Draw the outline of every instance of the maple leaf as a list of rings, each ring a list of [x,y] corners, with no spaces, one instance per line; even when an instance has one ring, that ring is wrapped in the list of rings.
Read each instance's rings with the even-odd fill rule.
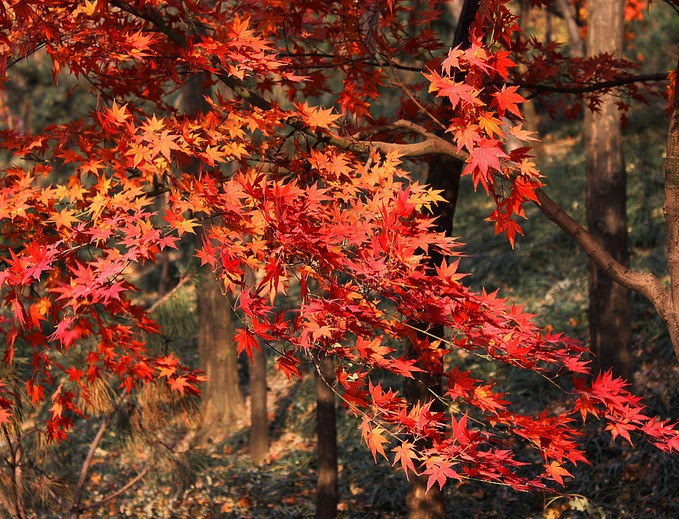
[[[419,457],[414,449],[415,445],[407,440],[392,449],[395,454],[392,466],[399,462],[401,463],[401,467],[405,474],[408,480],[411,472],[417,476],[417,472],[414,463],[414,461],[419,459]]]
[[[458,151],[463,147],[470,151],[476,147],[477,143],[481,141],[482,138],[479,132],[480,126],[476,124],[469,125],[465,125],[460,128],[455,128],[455,142],[457,143]]]
[[[472,175],[475,188],[480,182],[488,193],[490,179],[488,174],[490,169],[500,172],[501,168],[500,159],[509,158],[501,148],[498,140],[484,139],[470,152],[468,163],[464,173]]]
[[[160,377],[170,378],[176,373],[179,364],[179,360],[174,356],[174,353],[170,353],[170,355],[158,358],[156,362],[158,369]]]
[[[132,34],[127,35],[127,45],[131,47],[130,54],[131,57],[139,59],[151,55],[146,51],[148,51],[156,38],[155,34],[149,33],[144,33],[140,30]]]
[[[623,420],[617,420],[607,423],[606,430],[610,431],[613,439],[615,440],[617,436],[620,436],[626,440],[631,444],[633,444],[632,440],[629,433],[638,429],[638,427],[633,424]]]
[[[125,123],[125,121],[131,117],[131,116],[127,110],[127,103],[119,107],[114,99],[111,109],[107,109],[106,119],[112,123],[117,125]]]
[[[499,92],[492,93],[493,99],[491,106],[496,106],[500,118],[504,117],[506,110],[521,118],[521,114],[517,104],[520,103],[526,102],[526,99],[516,92],[518,90],[518,86],[509,86],[503,85]]]
[[[508,80],[509,71],[508,69],[516,66],[516,64],[510,57],[511,51],[499,51],[494,53],[493,53],[490,59],[490,62],[493,68],[499,73],[503,80]]]
[[[459,477],[458,473],[453,468],[453,462],[439,457],[432,457],[425,462],[427,467],[423,475],[429,475],[427,482],[427,493],[433,486],[433,485],[438,483],[440,489],[442,490],[447,480],[451,478],[455,478]]]
[[[151,151],[151,156],[154,157],[160,153],[163,157],[169,161],[171,158],[171,154],[172,150],[181,150],[181,147],[175,142],[179,135],[172,135],[169,130],[162,130],[160,134],[153,134],[151,137],[151,142],[152,146]]]
[[[495,118],[491,112],[486,111],[480,115],[478,120],[480,128],[491,138],[495,136],[503,136],[504,133],[500,126],[502,125],[502,120]]]
[[[189,383],[188,378],[184,376],[173,378],[168,378],[168,382],[170,386],[173,391],[177,391],[183,395],[186,390],[191,388],[191,384]]]
[[[456,69],[460,70],[460,59],[465,55],[464,50],[461,50],[460,45],[456,47],[450,49],[446,58],[442,61],[441,66],[443,72],[447,75],[451,75],[451,69]]]
[[[176,219],[173,226],[178,232],[178,235],[181,236],[187,232],[193,234],[195,234],[194,228],[200,226],[196,219],[186,219],[182,218],[180,219]]]
[[[377,461],[377,454],[379,453],[382,457],[387,458],[384,448],[384,445],[389,443],[389,440],[385,438],[384,434],[386,431],[380,426],[372,426],[368,420],[365,417],[361,425],[362,433],[362,437],[372,454],[375,461]]]
[[[333,123],[341,116],[338,114],[333,114],[331,109],[324,109],[320,107],[310,107],[306,102],[297,104],[298,111],[305,123],[312,129],[324,128],[329,129],[334,125]]]
[[[284,355],[278,358],[276,361],[278,368],[290,379],[292,375],[294,375],[301,379],[302,376],[297,366],[300,364],[299,360],[295,358],[288,352]]]
[[[555,481],[563,486],[565,486],[563,478],[565,476],[570,477],[574,476],[558,462],[554,461],[549,464],[545,465],[546,473],[549,477]]]
[[[510,126],[510,134],[518,139],[522,141],[538,141],[538,139],[532,136],[537,134],[537,132],[524,130],[522,129],[523,125],[521,122],[521,124]]]
[[[246,352],[252,363],[253,361],[253,349],[261,351],[260,345],[255,336],[251,331],[246,328],[241,328],[236,331],[234,338],[237,345],[237,349],[239,356],[244,351]]]
[[[55,222],[57,229],[64,227],[68,229],[71,229],[74,223],[79,222],[78,218],[73,216],[77,211],[72,210],[66,207],[59,212],[52,212],[49,220]]]
[[[13,416],[11,412],[7,409],[0,407],[0,425],[1,425],[5,423],[9,423],[12,416]]]

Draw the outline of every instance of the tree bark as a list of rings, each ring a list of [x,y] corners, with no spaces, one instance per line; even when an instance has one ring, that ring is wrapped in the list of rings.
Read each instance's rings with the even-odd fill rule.
[[[238,362],[234,340],[234,317],[231,304],[223,294],[220,285],[211,273],[204,277],[199,287],[198,304],[200,317],[199,330],[199,351],[202,368],[209,379],[203,393],[203,434],[219,440],[226,431],[232,430],[243,412],[243,400],[239,385]]]
[[[221,440],[225,432],[233,429],[244,408],[244,404],[239,385],[238,360],[234,338],[234,318],[233,305],[222,292],[220,284],[208,269],[204,269],[205,273],[198,286],[198,301],[199,323],[198,343],[201,368],[206,374],[208,379],[202,395],[203,421],[202,434],[217,441]],[[185,114],[193,114],[206,110],[208,106],[204,98],[208,92],[204,84],[204,79],[202,75],[186,83],[183,87],[179,101],[180,110]],[[196,176],[199,172],[199,165],[194,163],[191,168]]]
[[[676,355],[679,357],[679,93],[675,88],[674,95],[670,109],[668,137],[666,152],[665,177],[665,200],[663,208],[667,235],[666,243],[668,262],[668,271],[670,279],[669,310],[664,318],[666,320]],[[679,73],[679,57],[675,71]]]
[[[629,257],[626,206],[626,175],[621,140],[620,116],[613,96],[603,96],[599,113],[587,111],[585,115],[585,138],[587,194],[587,220],[590,233],[622,265],[629,266]],[[591,348],[595,356],[593,368],[603,370],[612,369],[615,374],[628,377],[632,374],[630,296],[628,289],[616,283],[594,262],[590,262],[589,275],[589,312]],[[624,0],[600,0],[588,3],[588,15],[587,52],[590,57],[605,52],[620,56],[622,51]]]
[[[262,465],[265,461],[269,447],[267,396],[267,385],[266,356],[262,350],[253,349],[252,354],[252,361],[250,368],[251,425],[250,436],[250,452],[253,462],[258,465]]]
[[[448,236],[452,236],[453,220],[458,198],[460,178],[463,166],[460,160],[439,152],[431,157],[427,181],[433,189],[440,190],[445,201],[436,205],[432,213],[436,218],[437,231],[444,233]],[[409,519],[443,519],[445,515],[445,492],[435,485],[427,492],[427,484],[428,476],[412,474],[409,479],[406,500]],[[408,379],[404,385],[404,395],[410,405],[422,404],[432,400],[432,392],[440,395],[442,391],[441,378],[438,374],[429,374],[412,380]],[[460,45],[466,48],[469,44],[469,28],[475,19],[480,0],[465,0],[460,13],[452,47]],[[433,267],[440,264],[443,259],[440,255],[432,252],[429,264]],[[444,337],[443,327],[435,327],[428,330],[432,337]],[[439,400],[432,403],[432,410],[442,411]]]
[[[435,485],[427,492],[428,475],[417,475],[411,473],[409,477],[406,500],[408,515],[408,519],[444,519],[446,510],[445,492]],[[404,384],[404,395],[410,405],[424,404],[432,400],[432,391],[439,396],[442,392],[441,377],[437,373],[426,372],[414,379],[407,379]],[[444,331],[442,327],[438,326],[428,330],[431,336],[421,338],[443,337]],[[431,406],[432,413],[444,411],[439,400],[435,400]]]
[[[320,363],[320,374],[316,379],[317,417],[317,446],[318,466],[316,519],[333,519],[337,516],[338,493],[338,471],[335,396],[331,386],[335,380],[335,367],[332,357],[327,357]]]

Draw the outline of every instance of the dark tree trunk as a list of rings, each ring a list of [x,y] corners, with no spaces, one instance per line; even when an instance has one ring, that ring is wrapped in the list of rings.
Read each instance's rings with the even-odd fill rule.
[[[263,351],[254,349],[252,353],[253,359],[250,368],[251,425],[250,436],[250,452],[253,462],[258,465],[263,464],[267,455],[269,446],[268,420],[267,401],[267,382],[266,357]]]
[[[441,519],[445,517],[445,493],[436,484],[427,492],[428,475],[420,475],[410,474],[408,485],[406,501],[409,519]],[[427,373],[414,380],[407,380],[404,385],[404,395],[409,403],[413,405],[419,403],[424,404],[432,399],[431,390],[440,396],[442,388],[440,375]],[[432,336],[443,337],[443,327],[435,327],[428,330]],[[443,411],[440,401],[436,400],[432,404],[431,409],[435,412]],[[427,337],[419,337],[423,339]]]
[[[442,190],[441,194],[447,201],[437,204],[433,215],[437,217],[437,230],[449,236],[452,235],[452,224],[458,196],[460,177],[463,165],[460,161],[444,155],[436,155],[430,163],[428,181],[433,189]],[[406,499],[409,519],[443,519],[445,515],[445,494],[438,486],[434,486],[426,492],[428,476],[410,474]],[[442,391],[441,379],[440,375],[433,373],[427,373],[412,379],[405,380],[404,389],[404,395],[410,405],[422,404],[432,400],[431,392],[440,395]],[[428,328],[428,335],[417,337],[421,340],[436,337],[444,338],[444,331],[442,327]],[[440,264],[443,258],[433,253],[430,262],[432,266]],[[432,411],[443,411],[438,400],[432,403]],[[416,323],[417,327],[427,327],[422,323]]]
[[[338,471],[335,396],[331,387],[335,380],[335,367],[332,357],[325,357],[320,366],[320,375],[316,379],[317,417],[317,444],[318,466],[316,519],[334,519],[337,513],[338,495]]]
[[[269,447],[269,432],[267,398],[268,391],[267,384],[267,373],[266,356],[263,350],[252,349],[252,361],[249,367],[250,375],[249,379],[250,395],[250,416],[251,420],[250,437],[250,454],[253,461],[256,465],[262,465],[265,461]],[[256,280],[253,270],[248,270],[246,274],[246,281],[250,286],[255,286]]]
[[[459,186],[463,163],[447,155],[434,155],[430,161],[427,182],[434,189],[442,191],[441,196],[446,200],[437,205],[433,211],[439,232],[443,232],[448,236],[452,235],[453,220],[459,192]],[[437,485],[426,491],[428,476],[420,476],[412,474],[409,478],[406,501],[409,519],[445,519],[445,493]],[[441,377],[435,374],[428,374],[405,382],[404,395],[410,405],[427,402],[433,398],[431,392],[441,395],[442,389]],[[469,45],[469,28],[475,19],[480,0],[465,0],[460,13],[453,43],[454,47],[460,45],[464,47]],[[430,335],[418,337],[422,339],[438,337],[443,338],[444,330],[440,326],[427,330]],[[443,258],[434,253],[430,259],[430,267],[440,264]],[[432,404],[432,408],[441,411],[438,400]],[[428,328],[425,323],[418,323],[417,327]],[[415,355],[414,350],[410,355]]]
[[[230,302],[221,291],[220,285],[211,273],[206,275],[199,286],[198,295],[198,305],[200,317],[199,332],[199,353],[202,367],[208,378],[202,397],[203,413],[203,430],[205,435],[219,440],[226,431],[233,429],[243,411],[243,400],[239,385],[238,361],[234,339],[234,315]]]
[[[620,116],[613,97],[605,95],[598,113],[586,112],[585,119],[586,170],[587,190],[587,218],[589,231],[616,260],[625,266],[629,266],[629,257],[626,206],[626,174],[622,150]],[[630,300],[629,290],[614,282],[594,263],[590,261],[589,278],[589,309],[591,348],[595,356],[593,368],[601,370],[612,369],[615,374],[628,377],[632,374],[633,360],[631,353]],[[622,48],[624,0],[600,0],[588,3],[588,17],[587,50],[590,57],[605,51],[620,56]]]

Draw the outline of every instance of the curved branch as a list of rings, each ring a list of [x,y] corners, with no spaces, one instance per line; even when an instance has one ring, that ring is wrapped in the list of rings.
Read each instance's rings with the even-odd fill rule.
[[[560,206],[541,190],[537,190],[538,203],[536,204],[543,214],[562,229],[565,233],[572,237],[589,257],[616,282],[647,297],[663,318],[667,318],[670,311],[670,304],[667,291],[656,277],[652,273],[635,271],[623,265],[616,260],[595,240],[593,236],[576,221]]]
[[[466,160],[469,156],[467,152],[459,150],[453,143],[429,131],[422,126],[411,121],[399,120],[390,126],[397,128],[405,128],[424,137],[424,140],[413,143],[397,143],[381,141],[357,140],[340,136],[336,134],[331,134],[325,139],[332,144],[342,148],[361,153],[366,153],[374,150],[384,153],[395,153],[402,157],[411,158],[434,154],[441,154],[450,156],[462,161]]]

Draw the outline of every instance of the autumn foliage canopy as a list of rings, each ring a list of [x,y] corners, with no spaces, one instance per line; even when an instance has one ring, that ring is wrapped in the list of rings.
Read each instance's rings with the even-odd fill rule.
[[[526,203],[534,202],[542,181],[528,146],[534,138],[521,124],[522,84],[559,84],[565,77],[587,72],[587,81],[602,81],[625,63],[560,62],[557,49],[523,37],[505,0],[482,0],[467,45],[451,49],[442,43],[433,28],[442,11],[435,1],[422,6],[400,1],[304,1],[22,0],[0,3],[0,83],[10,81],[14,64],[40,54],[50,60],[55,82],[72,74],[96,96],[96,109],[84,117],[32,131],[18,126],[7,111],[0,135],[5,168],[0,174],[0,325],[6,366],[12,367],[17,347],[33,352],[19,389],[33,405],[47,407],[46,435],[61,441],[86,413],[90,387],[104,377],[130,392],[144,384],[166,384],[181,394],[198,392],[201,374],[183,367],[175,355],[153,356],[144,344],[157,331],[127,274],[136,266],[152,265],[162,251],[179,247],[181,240],[197,240],[197,256],[233,295],[244,322],[236,337],[240,350],[274,347],[279,368],[294,377],[304,365],[332,355],[338,368],[336,389],[346,406],[362,419],[363,436],[371,451],[410,471],[428,475],[430,487],[451,479],[476,478],[530,490],[562,482],[572,465],[586,460],[578,442],[584,420],[602,419],[613,437],[640,434],[663,450],[679,451],[679,435],[674,425],[650,416],[621,380],[602,373],[588,382],[588,353],[581,343],[538,329],[526,312],[493,293],[470,291],[457,267],[462,245],[437,231],[429,209],[443,201],[441,194],[412,179],[407,171],[415,158],[441,152],[465,160],[464,174],[496,201],[490,220],[513,244]],[[479,374],[455,367],[457,352],[535,372],[563,388],[567,405],[528,416],[515,411],[514,397]],[[385,371],[406,379],[428,372],[444,380],[442,412],[427,404],[409,406],[397,389],[380,382]],[[198,83],[208,93],[194,113],[181,113],[176,98],[189,85]],[[0,381],[0,423],[12,421],[18,397],[14,385]],[[301,297],[287,299],[284,310],[275,305],[292,285],[300,287]],[[428,332],[437,325],[449,330],[444,339]],[[584,93],[579,93],[565,109],[581,106]],[[510,135],[526,147],[505,147]],[[163,193],[168,197],[161,210],[155,200]],[[411,344],[414,355],[405,356],[404,344]]]

